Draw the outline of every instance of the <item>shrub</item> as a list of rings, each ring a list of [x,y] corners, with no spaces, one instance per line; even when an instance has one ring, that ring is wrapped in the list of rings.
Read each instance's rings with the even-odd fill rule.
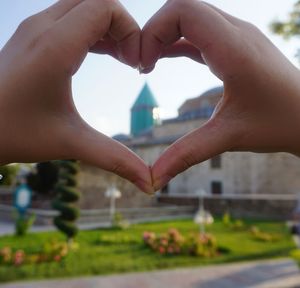
[[[19,166],[15,164],[11,165],[8,165],[0,166],[0,175],[2,176],[0,180],[0,186],[8,186],[12,185],[19,169]]]
[[[216,238],[213,235],[209,234],[198,234],[190,237],[188,241],[188,248],[189,252],[191,255],[209,258],[217,256],[219,254],[218,249]]]
[[[232,219],[231,215],[228,212],[223,215],[222,221],[225,226],[233,230],[243,230],[247,227],[246,226],[243,220],[239,219]]]
[[[292,258],[296,261],[297,261],[297,262],[300,268],[300,249],[294,249],[296,250],[292,250],[290,254]]]
[[[258,227],[254,226],[252,226],[250,230],[250,232],[254,240],[265,242],[274,242],[280,240],[281,236],[273,233],[269,233],[261,231]]]
[[[178,230],[174,229],[170,229],[167,233],[160,235],[157,236],[155,233],[151,232],[144,232],[143,237],[144,243],[154,251],[155,251],[163,255],[166,254],[170,255],[179,254],[183,252],[183,247],[185,239],[184,238],[179,232]]]
[[[55,191],[57,195],[56,199],[53,202],[53,208],[59,211],[60,215],[54,218],[54,224],[61,232],[65,234],[70,244],[78,232],[78,228],[75,224],[76,219],[79,217],[79,209],[75,206],[79,199],[80,195],[76,188],[77,184],[76,176],[79,170],[79,166],[77,162],[69,160],[71,161],[59,161],[59,165],[60,169],[59,174],[59,179],[58,183],[55,188]]]
[[[125,230],[123,229],[128,229],[130,226],[130,224],[128,220],[124,219],[122,214],[118,212],[114,214],[112,226],[115,228]]]
[[[52,162],[48,162],[38,163],[35,168],[34,171],[27,175],[27,183],[31,189],[39,194],[44,195],[44,196],[49,195],[51,196],[54,188],[57,183],[58,179],[58,175],[59,169],[58,164],[54,161],[50,161]]]
[[[15,226],[15,235],[18,236],[25,236],[28,232],[32,226],[36,218],[35,215],[27,216],[23,216],[19,215],[16,221]]]
[[[27,264],[39,264],[49,262],[60,262],[66,258],[70,252],[78,249],[78,245],[75,243],[71,244],[73,245],[69,245],[65,242],[61,242],[54,241],[46,243],[43,248],[41,252],[32,254],[27,253],[23,250],[17,249],[19,250],[14,251],[9,247],[7,246],[1,249],[0,250],[0,265],[10,265],[19,266]]]
[[[216,238],[210,234],[198,234],[200,233],[190,235],[188,238],[184,238],[182,234],[178,230],[174,229],[170,229],[166,234],[157,235],[153,232],[146,231],[143,235],[143,241],[150,249],[163,255],[173,255],[186,254],[195,256],[208,258],[209,257],[213,257],[218,254],[218,250]]]

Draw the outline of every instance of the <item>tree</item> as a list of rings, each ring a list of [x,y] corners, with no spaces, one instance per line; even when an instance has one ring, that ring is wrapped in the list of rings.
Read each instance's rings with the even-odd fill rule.
[[[0,166],[0,173],[1,177],[0,182],[0,186],[8,186],[12,185],[19,169],[19,166],[17,165],[6,165],[4,166]]]
[[[286,39],[290,39],[292,37],[299,37],[300,35],[300,1],[297,1],[294,5],[293,10],[290,12],[287,20],[283,22],[279,21],[274,21],[271,25],[271,30],[275,33],[282,36]],[[300,56],[299,51],[300,53],[299,49],[298,52],[297,56],[299,57]]]
[[[78,162],[72,160],[64,161],[59,161],[59,179],[57,184],[55,190],[57,196],[53,202],[53,208],[60,212],[59,216],[54,218],[54,224],[61,232],[65,234],[69,242],[71,242],[78,232],[75,222],[79,215],[79,209],[75,206],[78,201],[80,197],[80,194],[76,188],[77,184],[76,176],[79,171],[79,167]]]
[[[31,173],[27,176],[27,182],[31,189],[40,194],[45,195],[52,195],[54,188],[57,183],[58,179],[58,171],[59,169],[57,161],[50,161],[52,162],[48,162],[38,163],[36,166],[36,171]]]

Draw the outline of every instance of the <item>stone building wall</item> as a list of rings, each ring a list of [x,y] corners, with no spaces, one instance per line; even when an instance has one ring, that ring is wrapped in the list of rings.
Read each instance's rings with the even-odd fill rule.
[[[174,194],[180,194],[184,193],[191,194],[195,194],[199,189],[203,189],[209,193],[211,192],[212,181],[222,182],[222,189],[224,194],[300,194],[300,159],[292,155],[285,153],[278,153],[266,154],[246,152],[228,152],[221,155],[221,169],[212,169],[210,160],[206,161],[195,166],[180,174],[171,181],[168,188],[169,193]],[[144,159],[150,166],[169,145],[157,145],[155,146],[146,146],[133,150]]]
[[[150,207],[156,204],[156,199],[145,194],[128,181],[122,178],[111,173],[98,168],[89,166],[81,163],[81,171],[79,175],[79,188],[82,194],[80,202],[80,209],[94,209],[109,208],[109,199],[105,195],[105,191],[109,188],[111,184],[115,184],[117,188],[121,191],[122,195],[120,199],[116,200],[117,208]]]
[[[164,125],[156,126],[153,129],[153,136],[154,138],[158,138],[168,136],[184,135],[193,130],[200,127],[202,125],[208,120],[206,119],[199,119],[195,120],[180,122],[167,122],[162,124]]]

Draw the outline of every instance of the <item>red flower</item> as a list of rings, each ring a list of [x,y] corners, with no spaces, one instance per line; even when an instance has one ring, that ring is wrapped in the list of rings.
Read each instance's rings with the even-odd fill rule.
[[[166,251],[164,247],[162,246],[160,246],[159,249],[159,253],[161,254],[165,254]]]
[[[61,256],[59,255],[55,255],[54,257],[54,261],[59,262],[61,260]]]

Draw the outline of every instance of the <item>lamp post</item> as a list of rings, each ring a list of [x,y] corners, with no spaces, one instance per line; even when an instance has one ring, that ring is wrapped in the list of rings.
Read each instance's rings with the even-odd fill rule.
[[[206,195],[206,191],[204,189],[200,189],[197,193],[199,196],[199,207],[197,212],[194,218],[194,222],[200,225],[200,232],[201,234],[205,234],[205,225],[207,225],[212,224],[214,220],[211,214],[207,211],[205,211],[204,202],[204,196]]]
[[[107,190],[105,194],[106,197],[109,198],[110,198],[110,210],[109,212],[111,224],[113,227],[113,223],[116,209],[115,203],[116,199],[122,198],[121,197],[121,192],[117,189],[115,185],[111,185]]]

